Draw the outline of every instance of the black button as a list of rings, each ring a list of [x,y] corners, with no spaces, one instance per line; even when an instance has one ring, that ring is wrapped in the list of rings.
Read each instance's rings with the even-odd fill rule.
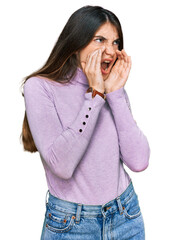
[[[87,108],[90,110],[91,110],[91,107]]]
[[[83,122],[83,125],[87,124],[85,123],[87,122]]]
[[[88,116],[90,115],[86,115],[86,118],[90,117]]]
[[[82,129],[79,129],[79,132],[82,132]]]
[[[104,209],[105,213],[107,210],[107,208],[105,206]]]

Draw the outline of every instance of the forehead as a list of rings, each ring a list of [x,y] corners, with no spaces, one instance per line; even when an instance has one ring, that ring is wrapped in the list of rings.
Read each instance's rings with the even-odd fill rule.
[[[114,38],[112,39],[120,37],[118,36],[118,32],[116,28],[112,23],[108,22],[107,22],[105,23],[99,27],[100,28],[96,31],[95,36],[98,35],[100,35],[106,38],[106,37],[109,38]]]

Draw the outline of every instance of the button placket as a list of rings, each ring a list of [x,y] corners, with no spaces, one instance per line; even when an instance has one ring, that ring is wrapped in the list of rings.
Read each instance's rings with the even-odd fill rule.
[[[89,118],[89,115],[87,114],[84,116],[87,118]],[[86,125],[86,123],[87,122],[83,121],[83,125]],[[82,132],[83,130],[84,129],[79,129],[79,132]],[[88,107],[88,110],[91,111],[91,107]]]

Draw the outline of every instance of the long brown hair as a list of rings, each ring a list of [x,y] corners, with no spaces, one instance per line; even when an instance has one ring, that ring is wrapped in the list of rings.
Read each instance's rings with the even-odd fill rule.
[[[122,32],[121,25],[116,15],[110,11],[103,8],[99,6],[86,6],[79,9],[72,14],[68,20],[51,52],[49,57],[43,67],[29,75],[23,79],[22,88],[26,81],[30,78],[34,76],[41,76],[49,79],[55,81],[62,83],[69,82],[71,78],[75,75],[77,68],[79,64],[76,53],[81,50],[89,44],[93,37],[95,33],[101,25],[108,21],[112,23],[116,27],[119,37],[119,50],[123,50],[123,36]],[[20,136],[24,147],[24,150],[36,153],[37,149],[33,139],[29,126],[27,118],[26,111],[25,112],[24,119],[23,121],[22,132]],[[24,94],[22,91],[22,95],[24,98]]]

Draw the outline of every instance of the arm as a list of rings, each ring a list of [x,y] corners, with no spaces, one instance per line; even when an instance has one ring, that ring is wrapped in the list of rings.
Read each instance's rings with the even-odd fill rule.
[[[135,120],[133,118],[130,105],[129,99],[124,87],[121,87],[121,88],[112,92],[107,93],[106,96],[108,102],[112,112],[116,126],[117,131],[119,139],[120,152],[120,156],[123,162],[133,171],[137,172],[145,170],[148,166],[149,161],[150,151],[149,145],[146,137],[137,125]]]
[[[57,111],[54,104],[52,94],[42,80],[35,77],[32,77],[25,82],[24,89],[25,105],[29,126],[36,146],[39,152],[52,172],[59,177],[65,179],[71,178],[78,164],[82,158],[86,150],[88,145],[94,129],[101,109],[105,101],[100,95],[96,95],[93,99],[91,93],[85,93],[84,102],[81,108],[72,124],[65,130],[63,130]],[[86,124],[82,125],[85,120]],[[83,129],[80,133],[79,129]],[[85,116],[88,115],[88,118]]]

